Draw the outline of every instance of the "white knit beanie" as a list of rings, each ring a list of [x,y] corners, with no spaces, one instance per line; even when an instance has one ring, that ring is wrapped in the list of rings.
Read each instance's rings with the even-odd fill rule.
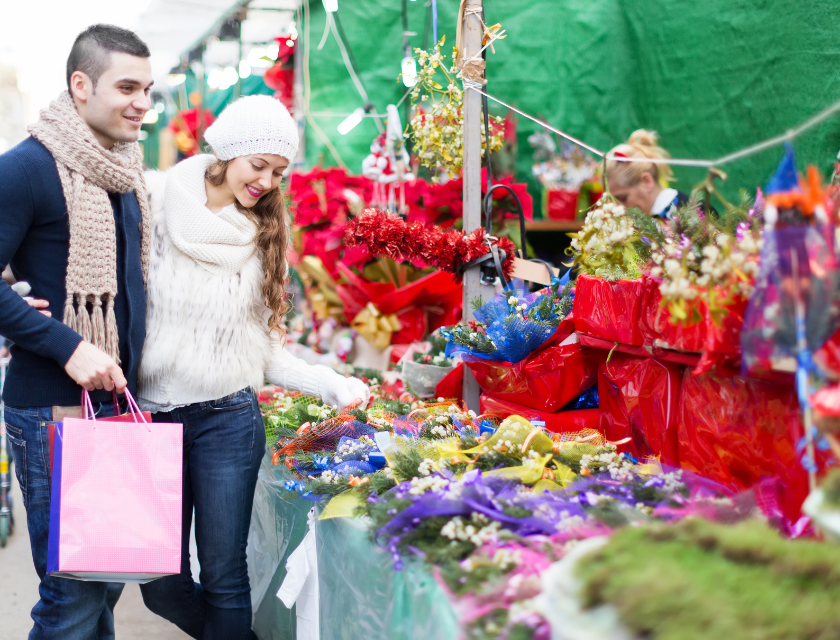
[[[216,156],[221,160],[231,160],[237,157],[262,153],[278,155],[293,162],[297,154],[299,139],[298,130],[296,124],[286,108],[279,100],[265,95],[254,95],[240,98],[225,108],[217,119],[205,132],[205,138],[212,148]]]

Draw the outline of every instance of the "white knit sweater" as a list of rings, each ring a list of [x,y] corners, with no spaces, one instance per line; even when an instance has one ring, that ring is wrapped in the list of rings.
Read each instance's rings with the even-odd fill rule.
[[[255,226],[232,205],[215,215],[206,207],[205,170],[216,158],[206,155],[187,159],[165,173],[146,174],[152,210],[152,243],[147,294],[146,340],[138,376],[139,399],[164,408],[217,399],[248,387],[259,388],[267,378],[272,384],[322,398],[329,404],[346,406],[356,398],[368,399],[367,391],[359,380],[344,378],[327,367],[309,365],[286,352],[281,339],[268,331],[261,288],[264,277],[262,263],[254,244]]]

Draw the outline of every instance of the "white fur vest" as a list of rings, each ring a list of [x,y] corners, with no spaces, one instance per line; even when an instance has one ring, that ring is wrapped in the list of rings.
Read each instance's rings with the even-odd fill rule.
[[[267,377],[272,383],[312,395],[322,396],[323,384],[338,375],[325,367],[312,367],[287,353],[280,338],[269,332],[264,316],[265,304],[261,289],[264,277],[261,259],[251,240],[249,251],[240,240],[248,235],[247,226],[234,218],[241,213],[225,209],[216,216],[227,217],[232,226],[222,228],[230,237],[214,240],[213,227],[218,220],[205,206],[204,170],[212,156],[187,159],[166,173],[151,173],[146,176],[151,203],[152,239],[147,295],[146,339],[139,371],[139,396],[143,400],[164,406],[179,406],[220,398],[247,387],[260,388]],[[197,193],[202,197],[199,207],[193,198]],[[180,235],[185,225],[192,225],[187,234]],[[173,225],[173,217],[177,220],[180,232]],[[183,239],[194,241],[189,246]]]

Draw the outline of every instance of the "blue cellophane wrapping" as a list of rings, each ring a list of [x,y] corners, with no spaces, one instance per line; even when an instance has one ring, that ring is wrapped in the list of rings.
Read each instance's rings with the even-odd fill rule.
[[[455,640],[458,636],[457,619],[448,597],[427,570],[418,563],[408,562],[404,571],[393,571],[393,560],[388,552],[372,543],[367,525],[354,517],[317,521],[316,530],[320,593],[320,638],[332,640],[387,640],[417,638],[433,638],[437,640]],[[294,640],[296,636],[296,609],[287,609],[275,595],[286,575],[285,565],[289,555],[300,545],[307,532],[307,515],[310,508],[322,508],[291,494],[284,488],[285,481],[293,479],[292,472],[284,465],[272,466],[270,451],[264,458],[256,489],[248,547],[248,561],[254,616],[253,629],[260,640]]]
[[[486,324],[486,333],[496,347],[496,351],[489,353],[476,352],[452,342],[448,342],[445,351],[447,358],[459,355],[468,362],[470,358],[515,363],[521,361],[545,343],[557,330],[556,326],[543,325],[518,317],[507,323],[510,307],[508,300],[515,293],[508,291],[503,291],[474,312],[475,320]],[[523,296],[517,296],[518,304],[525,303],[528,307],[523,313],[527,315],[529,310],[544,293],[536,292]]]

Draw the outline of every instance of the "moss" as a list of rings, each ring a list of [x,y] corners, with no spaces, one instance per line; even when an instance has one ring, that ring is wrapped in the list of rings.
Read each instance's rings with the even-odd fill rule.
[[[833,470],[826,478],[821,487],[824,494],[824,501],[826,506],[832,508],[840,509],[840,470]]]
[[[695,640],[710,638],[735,638],[749,640],[826,640],[840,638],[840,548],[816,542],[785,540],[762,523],[747,521],[730,527],[697,520],[689,520],[674,526],[662,525],[624,529],[616,534],[607,546],[580,564],[577,570],[584,582],[583,605],[589,607],[608,602],[616,607],[623,622],[632,633],[653,640]]]

